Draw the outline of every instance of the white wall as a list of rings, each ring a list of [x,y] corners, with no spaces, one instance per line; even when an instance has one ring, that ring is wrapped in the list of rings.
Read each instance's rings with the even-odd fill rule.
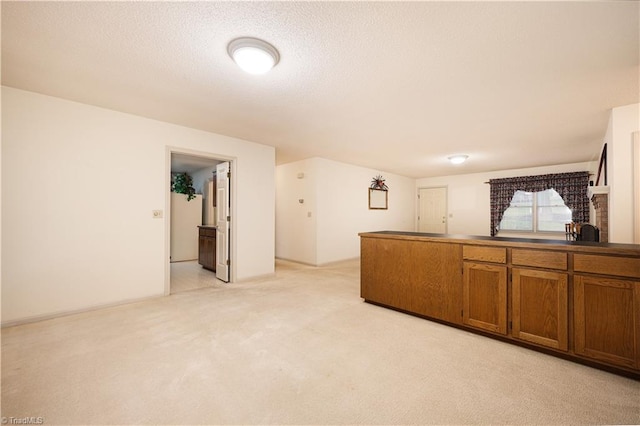
[[[318,163],[317,195],[317,265],[360,256],[360,232],[387,230],[402,231],[413,231],[416,204],[415,183],[414,179],[380,171],[318,158],[314,160]],[[368,190],[374,175],[383,175],[388,187],[388,210],[369,210],[368,205]]]
[[[416,202],[414,179],[320,158],[313,158],[278,166],[276,172],[277,177],[276,226],[276,257],[317,265],[359,257],[360,251],[358,232],[386,230],[413,231]],[[388,210],[368,210],[368,191],[372,178],[381,173],[389,186],[388,199]],[[304,173],[304,179],[297,178],[299,173]],[[299,203],[298,199],[304,199],[304,204]]]
[[[483,173],[457,175],[418,179],[416,183],[416,188],[441,187],[447,187],[448,193],[448,210],[449,216],[448,233],[486,236],[490,235],[490,185],[486,183],[491,179],[500,178],[580,171],[588,171],[593,172],[597,167],[597,162],[587,162],[532,168],[506,170]]]
[[[276,166],[276,248],[275,255],[279,258],[316,265],[317,251],[316,230],[317,224],[316,196],[317,164],[313,159],[309,159]],[[304,176],[298,178],[299,173]],[[303,199],[303,203],[298,202]]]
[[[640,104],[633,104],[612,109],[609,125],[605,139],[607,143],[607,161],[609,192],[609,241],[617,243],[633,243],[633,133],[640,130]]]
[[[164,294],[168,260],[166,219],[152,219],[152,209],[168,209],[168,180],[169,148],[221,158],[234,158],[235,176],[233,205],[235,225],[232,268],[235,280],[274,273],[275,150],[271,147],[29,92],[2,87],[2,320],[3,324]]]
[[[209,183],[213,178],[213,173],[217,170],[216,165],[221,162],[217,161],[212,161],[212,165],[195,171],[191,174],[194,182],[194,187],[196,193],[203,194],[202,224],[207,225],[215,225],[215,208],[213,205],[216,196],[215,191],[210,194],[207,191],[207,187]]]
[[[634,214],[634,236],[633,240],[634,244],[640,244],[640,131],[638,132],[634,132],[633,139],[633,170]]]
[[[191,175],[194,183],[193,185],[195,190],[197,194],[205,194],[205,186],[208,181],[213,178],[213,174],[216,170],[216,165],[220,162],[212,159],[212,165],[195,171]]]

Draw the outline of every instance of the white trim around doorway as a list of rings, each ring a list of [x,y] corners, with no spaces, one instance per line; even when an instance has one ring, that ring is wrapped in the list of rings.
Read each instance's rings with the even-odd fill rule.
[[[171,158],[172,154],[176,154],[207,158],[213,160],[230,162],[230,167],[232,178],[231,183],[231,205],[230,209],[231,223],[230,255],[231,259],[229,283],[235,282],[238,256],[237,251],[237,223],[236,216],[237,198],[236,194],[237,186],[237,179],[233,177],[237,176],[237,158],[219,154],[194,150],[173,146],[167,146],[165,152],[165,176],[164,235],[164,293],[167,297],[170,293],[170,241],[171,227],[170,214],[171,206],[170,202],[171,180]]]

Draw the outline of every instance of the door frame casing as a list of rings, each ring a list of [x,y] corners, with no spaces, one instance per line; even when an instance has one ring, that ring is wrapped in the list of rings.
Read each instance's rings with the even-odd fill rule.
[[[416,207],[418,209],[416,210],[415,225],[416,232],[420,232],[419,229],[420,222],[419,219],[421,207],[421,202],[420,191],[424,189],[445,189],[446,194],[445,201],[445,214],[446,218],[445,229],[445,235],[449,230],[449,220],[448,209],[449,205],[448,200],[449,191],[448,189],[448,185],[436,185],[432,186],[421,186],[417,188],[416,193],[416,197],[418,200]]]
[[[226,155],[212,153],[174,146],[166,146],[165,153],[165,195],[164,218],[164,293],[167,297],[170,293],[170,241],[171,221],[170,212],[171,206],[170,202],[171,196],[171,158],[172,154],[179,154],[205,158],[220,161],[228,161],[230,164],[230,171],[232,176],[236,176],[237,158]],[[229,254],[231,261],[229,273],[229,283],[234,282],[236,277],[237,254],[236,243],[237,233],[235,216],[237,199],[236,192],[237,178],[230,181],[230,214],[231,218],[230,229]]]

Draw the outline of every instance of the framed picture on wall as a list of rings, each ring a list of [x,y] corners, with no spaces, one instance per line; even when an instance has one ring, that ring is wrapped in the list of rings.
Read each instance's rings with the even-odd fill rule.
[[[369,188],[369,209],[388,209],[388,191],[386,190]]]

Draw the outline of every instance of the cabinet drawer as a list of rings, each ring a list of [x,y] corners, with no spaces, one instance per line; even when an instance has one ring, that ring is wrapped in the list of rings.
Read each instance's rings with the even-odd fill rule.
[[[498,247],[492,247],[470,246],[465,245],[463,248],[463,258],[466,260],[472,260],[489,262],[498,263],[506,263],[506,248]]]
[[[634,258],[596,255],[574,254],[574,271],[626,277],[640,278],[640,258]]]
[[[200,234],[198,235],[205,237],[215,237],[216,235],[216,229],[210,228],[200,228]]]
[[[512,252],[512,265],[537,267],[550,269],[567,270],[567,253],[561,252],[555,252],[535,250],[513,249]]]

